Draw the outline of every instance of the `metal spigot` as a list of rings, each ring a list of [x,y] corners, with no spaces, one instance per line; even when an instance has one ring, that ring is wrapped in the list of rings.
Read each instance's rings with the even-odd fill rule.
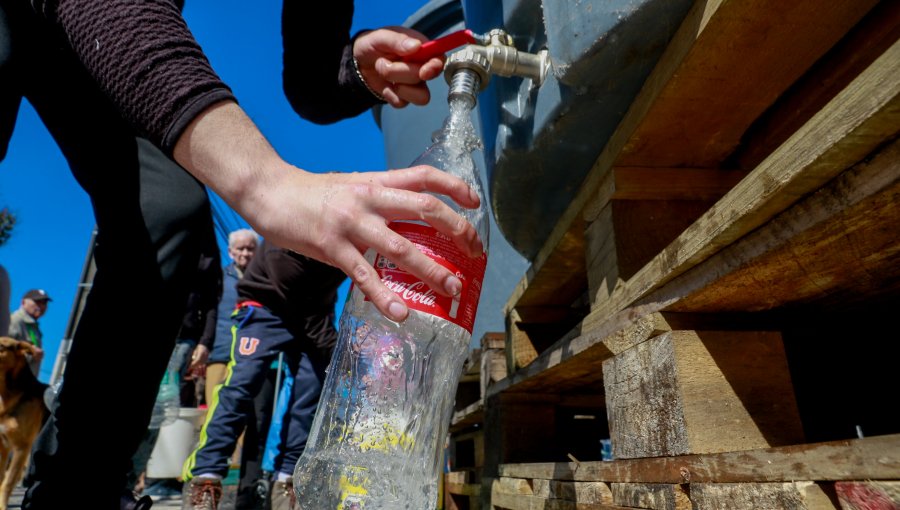
[[[447,60],[445,67],[445,77],[449,83],[448,101],[457,98],[462,98],[474,105],[476,101],[476,94],[487,87],[490,77],[490,63],[486,57],[472,50],[477,46],[470,45],[452,54]]]
[[[549,72],[550,60],[548,50],[542,50],[536,54],[517,50],[513,45],[512,37],[501,29],[496,29],[475,38],[480,44],[470,44],[455,52],[449,57],[445,66],[445,78],[451,86],[451,94],[453,94],[453,84],[461,70],[468,70],[478,75],[479,83],[473,93],[482,90],[487,86],[491,74],[507,77],[516,76],[531,79],[535,85],[540,86]]]

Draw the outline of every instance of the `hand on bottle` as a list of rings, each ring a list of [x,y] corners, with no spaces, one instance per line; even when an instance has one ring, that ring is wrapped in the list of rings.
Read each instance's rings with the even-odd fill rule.
[[[380,93],[391,106],[401,108],[410,103],[421,105],[427,104],[431,97],[425,82],[440,75],[443,68],[443,59],[435,57],[423,63],[403,62],[402,57],[415,53],[428,38],[414,30],[403,27],[387,27],[359,35],[354,42],[353,53],[363,77],[370,88]]]
[[[407,169],[367,173],[313,174],[293,169],[269,195],[272,216],[255,227],[275,244],[292,249],[342,269],[383,314],[395,321],[404,320],[408,314],[407,307],[399,297],[382,283],[375,269],[363,256],[368,248],[373,248],[401,267],[416,275],[432,288],[446,295],[457,295],[461,289],[461,282],[454,274],[422,253],[409,241],[388,228],[389,221],[401,219],[423,220],[448,236],[464,252],[474,257],[482,254],[482,245],[472,225],[435,197],[421,192],[428,191],[448,195],[463,207],[476,207],[480,203],[476,194],[462,181],[432,167],[421,166]]]
[[[338,267],[350,276],[359,289],[369,297],[380,311],[392,320],[403,321],[409,311],[401,299],[381,282],[375,270],[362,256],[368,248],[373,248],[418,277],[433,289],[446,295],[456,295],[462,284],[448,269],[436,263],[418,250],[411,243],[388,228],[389,221],[404,219],[425,221],[450,238],[463,252],[475,257],[483,253],[482,243],[471,224],[441,201],[423,191],[447,195],[462,207],[473,208],[481,204],[477,194],[460,179],[428,166],[382,172],[313,174],[289,165],[279,157],[239,106],[232,102],[223,102],[204,110],[185,130],[175,147],[175,159],[197,178],[209,186],[266,238],[276,244]]]

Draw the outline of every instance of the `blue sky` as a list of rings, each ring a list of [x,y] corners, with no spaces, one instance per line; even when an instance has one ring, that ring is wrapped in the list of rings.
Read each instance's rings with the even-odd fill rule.
[[[280,2],[249,2],[234,0],[187,0],[185,14],[188,24],[218,73],[233,89],[241,104],[284,159],[309,171],[360,171],[385,169],[385,160],[381,135],[370,113],[329,126],[316,126],[300,119],[289,107],[281,88]],[[22,295],[30,288],[44,288],[53,298],[46,316],[40,320],[47,356],[41,368],[40,380],[49,381],[59,344],[64,334],[89,244],[94,221],[88,198],[73,179],[59,150],[29,105],[23,102],[7,158],[0,165],[0,208],[7,206],[19,217],[10,242],[0,247],[0,263],[9,271],[12,282],[11,308],[17,308]],[[393,0],[389,2],[357,0],[353,30],[400,24],[426,2],[422,0]]]

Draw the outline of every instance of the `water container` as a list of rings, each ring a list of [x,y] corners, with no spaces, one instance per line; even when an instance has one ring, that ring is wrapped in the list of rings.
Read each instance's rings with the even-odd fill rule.
[[[177,478],[181,476],[184,462],[193,450],[197,443],[202,422],[205,415],[205,410],[196,408],[180,408],[177,419],[160,427],[159,435],[146,466],[146,478]]]
[[[585,177],[674,34],[693,2],[682,0],[463,0],[465,25],[476,32],[484,32],[494,28],[504,28],[515,40],[517,49],[533,52],[548,48],[552,61],[550,77],[539,89],[531,87],[529,81],[517,78],[493,78],[489,88],[479,95],[479,109],[489,193],[496,221],[507,240],[528,259],[532,260],[579,189]]]

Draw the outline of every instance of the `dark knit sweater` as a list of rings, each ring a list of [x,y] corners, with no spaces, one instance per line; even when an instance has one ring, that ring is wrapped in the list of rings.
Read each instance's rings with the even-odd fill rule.
[[[238,302],[248,300],[259,302],[284,321],[285,325],[298,337],[308,337],[319,347],[330,347],[334,341],[332,328],[325,326],[333,320],[338,288],[347,277],[341,270],[307,257],[263,241],[237,285]]]
[[[179,2],[171,0],[30,0],[35,11],[56,28],[63,43],[69,47],[127,121],[141,134],[170,154],[184,129],[200,112],[217,102],[234,99],[231,91],[214,72],[181,15]],[[349,30],[353,12],[353,0],[333,0],[316,6],[319,13],[314,17],[296,0],[285,0],[282,23],[284,40],[284,81],[288,98],[298,113],[314,122],[331,122],[360,113],[377,102],[356,76],[352,66]]]

